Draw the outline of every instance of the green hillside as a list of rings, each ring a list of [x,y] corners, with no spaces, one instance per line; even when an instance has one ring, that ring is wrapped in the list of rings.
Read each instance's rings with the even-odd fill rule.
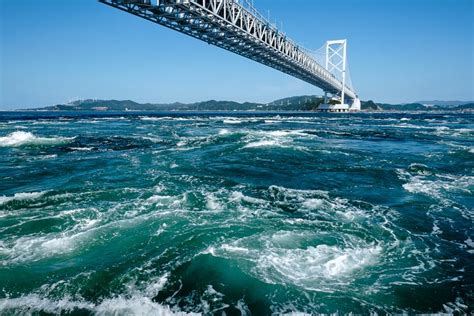
[[[250,102],[241,103],[232,101],[221,101],[213,100],[186,104],[182,103],[158,104],[147,103],[143,104],[128,100],[83,100],[77,101],[67,104],[60,104],[32,110],[63,111],[263,111],[316,111],[319,105],[323,103],[323,97],[311,95],[305,96],[297,96],[276,100],[267,104]],[[400,104],[378,104],[371,100],[361,102],[361,109],[364,111],[436,111],[443,110],[470,111],[474,111],[474,103],[463,104],[456,106],[451,105],[447,106],[436,105],[428,106],[418,103]]]

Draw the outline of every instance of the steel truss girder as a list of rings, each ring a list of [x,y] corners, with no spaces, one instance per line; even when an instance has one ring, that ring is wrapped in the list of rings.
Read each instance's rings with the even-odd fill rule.
[[[101,2],[196,38],[261,63],[319,87],[325,91],[334,94],[344,90],[347,99],[356,99],[356,93],[349,87],[343,88],[343,83],[329,71],[319,64],[305,51],[267,22],[253,14],[234,0],[98,0]]]

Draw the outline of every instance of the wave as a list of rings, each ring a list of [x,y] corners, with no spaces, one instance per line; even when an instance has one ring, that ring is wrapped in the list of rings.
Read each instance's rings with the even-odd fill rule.
[[[38,137],[33,134],[29,132],[19,131],[15,131],[6,136],[0,138],[0,147],[12,147],[27,146],[31,146],[38,145],[36,146],[47,145],[56,145],[66,143],[74,139],[76,137],[53,137],[49,138],[43,137]]]
[[[344,248],[336,246],[320,245],[304,249],[270,249],[267,254],[261,256],[257,264],[258,269],[265,271],[268,277],[268,270],[275,270],[283,279],[288,279],[294,283],[301,285],[309,289],[312,283],[320,283],[321,279],[336,279],[350,275],[354,272],[367,266],[376,264],[377,258],[381,252],[381,247],[376,246],[365,248]]]
[[[203,146],[221,144],[227,141],[231,136],[235,141],[232,143],[241,143],[243,148],[274,147],[291,148],[302,151],[306,151],[308,149],[304,146],[292,144],[296,141],[296,142],[302,139],[308,139],[319,138],[312,131],[300,130],[287,130],[265,131],[241,128],[235,128],[227,127],[225,128],[220,128],[215,132],[205,136],[181,136],[176,144],[179,150],[186,150],[198,148]]]
[[[95,148],[91,147],[70,147],[71,150],[76,151],[91,151]]]
[[[254,132],[255,136],[268,137],[273,137],[277,138],[295,136],[306,137],[313,136],[315,136],[310,134],[303,130],[277,130],[273,131],[258,131]]]
[[[17,193],[12,196],[0,196],[0,205],[6,204],[12,201],[29,201],[34,200],[40,198],[45,195],[48,191],[43,191],[41,192],[33,192]]]
[[[10,265],[14,263],[29,261],[34,260],[39,260],[47,257],[69,253],[75,249],[78,237],[82,234],[81,233],[71,236],[60,236],[62,235],[52,236],[49,235],[37,237],[34,236],[30,237],[21,237],[14,241],[10,246],[6,246],[5,243],[0,247],[0,254],[7,257],[0,260],[0,265]]]
[[[290,148],[301,150],[307,149],[301,146],[297,146],[293,145],[295,138],[300,138],[315,137],[315,135],[310,134],[302,130],[277,130],[275,131],[248,131],[245,140],[247,143],[243,148],[275,147]]]
[[[331,197],[327,191],[315,190],[305,190],[291,189],[274,185],[269,187],[268,191],[269,197],[273,204],[284,210],[296,210],[300,213],[305,215],[307,219],[317,219],[324,218],[327,220],[347,221],[351,222],[360,219],[369,217],[368,212],[349,201],[349,200],[338,197]]]
[[[447,193],[460,193],[471,194],[474,183],[474,177],[470,176],[434,175],[425,170],[420,171],[416,168],[415,175],[411,174],[414,172],[413,167],[415,165],[410,165],[409,172],[402,170],[398,170],[398,178],[406,182],[401,186],[408,192],[416,194],[421,194],[438,199],[444,199]]]
[[[37,294],[31,294],[17,298],[4,298],[0,299],[0,311],[7,313],[19,314],[44,313],[58,314],[80,312],[88,312],[97,315],[160,315],[164,316],[169,315],[179,316],[190,315],[200,315],[195,313],[189,313],[172,311],[169,306],[159,304],[146,297],[138,295],[134,295],[129,297],[120,296],[113,298],[106,299],[97,304],[83,300],[73,300],[68,297],[56,300],[42,297]]]
[[[65,228],[60,232],[53,232],[42,234],[34,234],[17,238],[11,238],[0,243],[0,266],[6,266],[20,264],[27,262],[35,262],[43,260],[47,258],[68,256],[76,252],[83,251],[84,249],[93,245],[100,245],[105,239],[99,240],[93,238],[98,234],[103,234],[102,236],[111,236],[107,235],[119,227],[138,225],[155,215],[152,213],[140,213],[140,209],[136,208],[129,210],[128,205],[138,205],[133,203],[129,204],[117,204],[110,211],[118,217],[112,221],[107,221],[107,215],[100,214],[94,214],[98,211],[92,208],[76,209],[62,212],[60,216],[70,216],[74,222],[69,228]],[[83,214],[90,210],[93,214]],[[80,214],[86,215],[80,218]]]
[[[252,142],[244,146],[243,148],[249,148],[268,147],[285,147],[281,143],[275,140],[262,140],[260,141]]]
[[[239,124],[243,123],[243,121],[238,119],[225,119],[224,118],[223,123],[228,124]]]
[[[227,129],[220,129],[218,133],[220,135],[226,135],[230,134],[230,131]]]
[[[67,290],[59,295],[57,295],[58,288],[64,288],[64,284],[70,284],[71,279],[67,281],[61,280],[55,283],[43,285],[36,290],[30,293],[15,297],[7,292],[4,298],[0,298],[0,315],[13,313],[14,315],[33,314],[82,314],[105,315],[157,315],[168,316],[201,315],[196,313],[184,312],[178,307],[171,307],[154,301],[153,298],[157,296],[163,289],[168,281],[169,273],[163,275],[157,276],[150,275],[145,281],[139,281],[133,277],[124,289],[126,291],[111,296],[98,298],[97,300],[91,301],[84,299],[79,295],[71,294]],[[78,277],[87,275],[89,273],[81,273],[72,279]],[[203,301],[203,309],[207,303]],[[144,268],[137,268],[136,269],[141,270]]]
[[[338,285],[347,285],[351,283],[355,275],[366,268],[377,264],[382,254],[382,246],[374,244],[367,244],[353,237],[346,245],[336,245],[322,244],[306,247],[298,247],[300,240],[311,239],[311,232],[306,235],[302,232],[296,233],[288,231],[280,231],[270,235],[266,235],[255,238],[245,238],[229,243],[222,244],[217,247],[211,247],[203,253],[219,257],[238,259],[253,262],[249,272],[259,279],[270,284],[291,284],[308,290],[322,292],[333,292],[337,290]],[[260,243],[262,247],[255,247],[256,243]]]
[[[426,195],[437,198],[442,198],[444,192],[461,192],[470,193],[469,187],[474,185],[474,178],[466,176],[453,181],[431,180],[424,179],[421,177],[417,176],[410,179],[408,183],[403,184],[403,188],[407,191],[411,193],[417,193]]]
[[[469,237],[464,242],[466,246],[470,248],[466,251],[472,254],[474,254],[474,244],[473,240]]]
[[[157,121],[168,120],[172,120],[172,118],[170,117],[141,117],[138,119],[145,121]]]
[[[271,124],[282,123],[282,121],[280,120],[272,120],[266,119],[268,120],[264,120],[265,124]]]

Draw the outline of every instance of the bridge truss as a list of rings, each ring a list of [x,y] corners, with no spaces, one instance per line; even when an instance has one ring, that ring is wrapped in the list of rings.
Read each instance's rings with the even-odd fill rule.
[[[308,51],[298,45],[279,30],[252,7],[246,6],[238,0],[98,0],[101,2],[188,35],[261,63],[300,79],[318,87],[329,93],[339,96],[342,101],[357,99],[356,92],[331,72],[328,67],[324,67],[315,60]]]

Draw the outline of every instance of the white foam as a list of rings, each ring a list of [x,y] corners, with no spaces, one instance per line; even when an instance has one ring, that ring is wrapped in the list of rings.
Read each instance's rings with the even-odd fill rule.
[[[214,194],[210,194],[206,196],[206,205],[208,209],[214,211],[222,209],[222,206],[217,199]]]
[[[474,248],[474,242],[471,238],[467,238],[469,239],[465,240],[465,244],[470,247],[473,248]]]
[[[310,135],[301,130],[276,130],[278,131],[260,132],[264,135],[274,137],[279,137],[298,136],[308,136]]]
[[[49,235],[47,236],[40,236],[22,237],[17,239],[11,245],[5,246],[0,249],[1,253],[7,256],[7,259],[0,261],[0,265],[6,265],[18,262],[22,262],[38,260],[46,257],[68,253],[74,249],[75,245],[75,240],[78,235],[74,235],[69,237],[60,235],[56,236]]]
[[[45,194],[47,193],[47,191],[43,191],[41,192],[35,192],[21,193],[17,193],[13,196],[0,196],[0,205],[2,205],[12,201],[29,201],[34,200],[40,198]]]
[[[323,206],[325,202],[323,199],[319,199],[313,198],[315,199],[309,199],[303,202],[302,205],[304,207],[308,209],[317,209],[323,207]]]
[[[182,117],[172,117],[168,116],[158,117],[142,116],[138,119],[145,121],[196,121],[199,119],[196,117],[192,117],[188,118]]]
[[[31,314],[35,312],[44,312],[48,313],[59,314],[63,311],[70,312],[76,309],[82,309],[91,310],[95,307],[93,304],[82,301],[73,301],[68,298],[59,299],[54,301],[46,298],[42,298],[36,294],[32,294],[16,298],[4,298],[0,299],[0,310],[5,312],[10,311],[20,315],[23,314]]]
[[[443,233],[443,232],[436,223],[433,224],[432,233],[434,235],[438,235]]]
[[[0,137],[0,147],[16,147],[30,145],[55,145],[59,144],[66,143],[74,139],[74,137],[69,138],[67,137],[54,137],[50,138],[42,137],[38,137],[33,134],[29,132],[20,131],[16,131],[4,137]]]
[[[237,119],[225,119],[224,118],[223,123],[228,124],[241,124],[242,122],[241,120]]]
[[[150,141],[154,143],[159,143],[163,140],[158,137],[148,136],[144,136],[142,137],[141,138],[141,139]]]
[[[165,275],[159,277],[151,282],[146,288],[144,293],[145,293],[147,297],[153,297],[157,296],[159,292],[163,289],[165,285],[168,281],[169,275],[167,272]],[[163,227],[167,227],[164,223]]]
[[[57,314],[71,312],[79,310],[83,310],[91,312],[96,315],[156,315],[160,316],[173,315],[200,315],[195,313],[173,312],[169,306],[162,305],[153,301],[147,297],[136,295],[129,297],[119,296],[115,298],[106,299],[98,304],[96,304],[82,300],[73,300],[67,297],[57,300],[43,298],[36,294],[29,295],[16,298],[4,298],[0,299],[0,311],[13,312],[16,314],[28,314],[42,312]]]
[[[265,255],[262,255],[258,262],[258,267],[262,270],[268,270],[269,268],[276,271],[282,278],[290,280],[297,284],[301,283],[309,285],[313,281],[317,281],[320,279],[332,279],[347,275],[366,266],[375,264],[377,258],[381,251],[381,247],[361,248],[348,248],[344,249],[335,246],[319,245],[305,249],[276,249]]]
[[[280,143],[274,140],[262,140],[260,141],[252,142],[244,146],[244,148],[252,148],[267,147],[271,147],[282,146]]]
[[[438,180],[431,180],[426,178],[422,176],[413,176],[408,178],[408,183],[403,184],[403,188],[407,191],[411,193],[422,194],[436,198],[442,198],[445,192],[460,192],[471,193],[470,189],[468,189],[474,185],[474,177],[468,176],[463,176],[455,178],[446,176],[438,176]]]
[[[234,245],[231,245],[225,244],[221,246],[221,249],[231,252],[236,252],[249,253],[249,249],[242,247],[232,246]],[[212,253],[211,251],[210,253]]]
[[[216,256],[216,248],[212,246],[209,246],[208,248],[201,252],[201,254],[211,254],[212,256]]]
[[[56,154],[53,154],[49,155],[44,155],[39,157],[38,159],[53,159],[58,157],[58,155]]]
[[[234,191],[232,194],[230,199],[231,201],[240,202],[244,201],[251,204],[265,204],[266,202],[265,200],[257,198],[247,196],[242,193],[243,192]]]
[[[312,138],[317,136],[309,134],[302,130],[287,130],[265,131],[255,131],[251,130],[253,131],[248,131],[248,134],[245,138],[247,144],[243,148],[273,147],[292,148],[301,150],[305,150],[305,147],[297,146],[293,145],[294,140],[302,137],[306,138],[310,137]]]
[[[464,302],[462,298],[458,297],[457,297],[454,302],[448,302],[450,303],[443,304],[443,311],[436,314],[447,314],[451,315],[456,314],[468,314],[469,308],[469,306]]]
[[[0,266],[16,264],[20,264],[24,262],[33,262],[47,258],[52,257],[68,255],[83,246],[89,239],[99,228],[105,226],[99,226],[101,214],[97,215],[97,210],[93,208],[86,209],[81,208],[77,209],[67,210],[62,211],[59,217],[65,216],[74,220],[75,224],[68,229],[60,233],[50,233],[26,235],[18,238],[12,238],[5,240],[0,248],[0,254],[3,256],[0,259]],[[94,212],[88,216],[83,216],[90,212]]]
[[[360,208],[352,204],[349,200],[337,197],[330,197],[327,191],[313,190],[304,190],[292,189],[276,186],[271,186],[269,189],[271,195],[278,199],[282,198],[285,202],[297,207],[298,211],[302,212],[306,212],[308,217],[317,216],[323,216],[333,220],[335,215],[339,218],[337,220],[352,221],[369,216],[367,212]]]
[[[99,221],[98,219],[92,219],[86,218],[80,221],[82,222],[79,224],[80,228],[84,230],[89,229],[92,227],[96,226],[96,224],[100,222]]]
[[[163,195],[154,195],[152,196],[146,200],[147,203],[161,205],[166,205],[170,203],[174,200],[174,198],[173,196]]]
[[[164,306],[160,304],[154,302],[150,299],[145,297],[133,297],[129,299],[120,297],[117,298],[105,300],[99,305],[94,308],[94,312],[98,315],[167,315],[190,315],[182,312],[173,313],[168,306]]]
[[[163,233],[165,232],[165,227],[167,227],[163,225],[156,231],[157,232],[152,235],[155,236],[159,236]]]
[[[377,245],[365,244],[360,240],[349,246],[328,245],[324,244],[306,248],[295,248],[300,240],[304,240],[309,235],[284,232],[269,237],[259,238],[259,242],[264,244],[257,247],[254,246],[255,241],[242,239],[230,244],[224,244],[217,248],[211,247],[205,252],[214,256],[218,256],[235,258],[239,257],[253,263],[254,267],[249,271],[263,281],[272,284],[292,284],[308,290],[331,292],[340,284],[350,284],[355,273],[373,265],[377,264],[382,252],[382,247]]]
[[[172,118],[170,117],[140,117],[140,120],[147,121],[157,121],[168,120],[172,120]]]

